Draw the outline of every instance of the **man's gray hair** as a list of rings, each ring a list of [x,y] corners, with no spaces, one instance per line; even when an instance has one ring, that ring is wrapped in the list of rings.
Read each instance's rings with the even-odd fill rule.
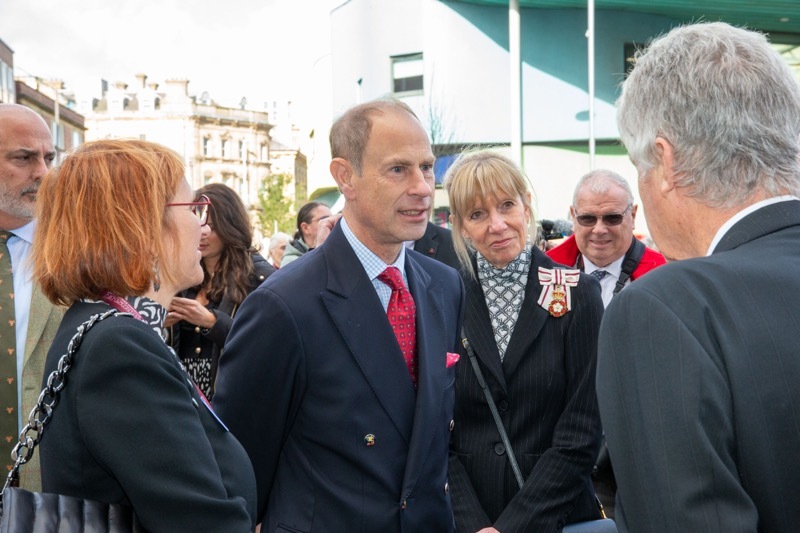
[[[677,28],[658,38],[645,51],[637,51],[633,69],[622,87],[622,93],[617,103],[620,135],[641,177],[659,163],[654,142],[658,135],[672,144],[678,186],[687,187],[688,193],[697,200],[712,207],[734,207],[742,204],[756,193],[763,191],[769,195],[798,194],[800,173],[798,162],[798,143],[800,139],[800,86],[785,62],[770,46],[764,35],[722,23],[698,23]]]
[[[625,191],[628,203],[632,204],[634,200],[633,194],[630,186],[627,180],[617,173],[607,169],[596,169],[586,174],[580,178],[575,188],[572,203],[573,207],[576,205],[579,192],[585,188],[587,188],[594,193],[601,194],[606,193],[610,185],[615,185],[621,188]]]

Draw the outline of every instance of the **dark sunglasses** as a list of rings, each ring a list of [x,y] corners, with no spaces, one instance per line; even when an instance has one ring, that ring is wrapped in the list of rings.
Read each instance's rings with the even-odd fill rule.
[[[592,215],[588,214],[580,215],[576,215],[575,219],[578,224],[584,227],[594,227],[599,219],[601,219],[606,226],[613,226],[620,225],[624,219],[625,215],[632,209],[632,203],[627,206],[627,208],[621,213],[617,213],[601,215]]]

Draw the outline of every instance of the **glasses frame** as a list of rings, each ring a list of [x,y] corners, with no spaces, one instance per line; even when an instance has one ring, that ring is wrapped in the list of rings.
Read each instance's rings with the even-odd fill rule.
[[[580,226],[589,228],[595,226],[601,219],[606,226],[617,226],[622,223],[626,214],[632,209],[633,203],[629,203],[626,209],[620,213],[610,213],[602,215],[595,215],[589,214],[575,215],[575,222]],[[610,217],[615,217],[613,220],[616,220],[616,216],[620,218],[617,222],[612,222],[607,219]],[[586,221],[591,220],[591,224],[581,222],[582,217]]]
[[[209,208],[212,204],[209,198],[205,195],[200,195],[200,200],[196,202],[180,203],[167,203],[165,207],[185,206],[189,206],[192,212],[198,219],[200,221],[201,227],[208,225],[209,215]]]

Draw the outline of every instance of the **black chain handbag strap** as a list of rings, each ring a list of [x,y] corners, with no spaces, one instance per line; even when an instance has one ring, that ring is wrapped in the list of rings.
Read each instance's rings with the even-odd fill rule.
[[[2,496],[7,488],[18,484],[20,467],[31,459],[35,448],[41,441],[45,428],[52,418],[53,411],[59,400],[59,394],[66,385],[66,376],[73,364],[74,355],[80,346],[86,333],[97,323],[114,315],[121,316],[133,316],[129,313],[118,312],[115,308],[110,310],[94,315],[77,327],[77,331],[68,344],[66,353],[60,358],[56,369],[49,376],[45,386],[41,392],[34,407],[29,415],[27,424],[20,433],[19,440],[11,452],[11,456],[15,463],[6,478],[3,488],[0,492],[0,507],[2,503]]]
[[[484,377],[474,352],[462,328],[462,343],[466,350],[479,384],[483,392],[505,449],[506,454],[518,485],[521,490],[524,484],[524,477],[522,474],[505,428],[493,398]]]

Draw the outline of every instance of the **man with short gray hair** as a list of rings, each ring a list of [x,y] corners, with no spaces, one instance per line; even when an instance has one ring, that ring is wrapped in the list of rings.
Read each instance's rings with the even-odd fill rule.
[[[588,173],[581,178],[576,186],[570,213],[573,223],[573,234],[558,246],[547,252],[548,256],[555,261],[581,270],[594,276],[600,282],[604,306],[608,306],[613,296],[629,283],[655,268],[665,263],[664,257],[656,251],[647,247],[635,237],[633,233],[638,206],[634,202],[632,191],[625,178],[610,170],[598,169]]]
[[[676,28],[638,53],[617,105],[620,135],[639,174],[638,186],[650,230],[659,249],[671,262],[626,289],[608,306],[600,331],[597,385],[602,420],[618,484],[616,518],[620,531],[796,531],[800,520],[797,484],[800,474],[800,315],[795,310],[800,299],[800,163],[800,86],[789,68],[763,35],[721,23],[699,23]]]

